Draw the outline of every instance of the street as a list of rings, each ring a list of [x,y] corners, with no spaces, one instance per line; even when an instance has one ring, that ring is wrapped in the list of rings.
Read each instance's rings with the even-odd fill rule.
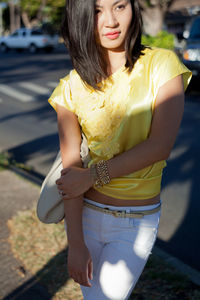
[[[48,97],[58,83],[59,79],[65,76],[71,68],[69,57],[62,46],[61,48],[52,53],[48,54],[41,52],[33,55],[27,52],[19,53],[12,51],[0,55],[0,151],[7,151],[12,154],[15,160],[32,167],[34,171],[44,176],[50,167],[52,162],[56,155],[59,146],[57,130],[56,114],[47,102]],[[200,270],[199,248],[200,242],[200,236],[199,232],[200,222],[200,203],[199,199],[200,191],[200,186],[199,182],[200,176],[200,89],[195,88],[186,93],[185,112],[180,131],[173,151],[168,162],[168,167],[164,170],[163,187],[161,198],[163,203],[162,214],[158,238],[157,245],[195,269]]]

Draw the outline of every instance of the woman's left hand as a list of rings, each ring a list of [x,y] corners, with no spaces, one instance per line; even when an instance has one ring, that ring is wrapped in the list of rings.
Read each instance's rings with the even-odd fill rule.
[[[62,196],[63,200],[74,198],[83,194],[93,185],[92,178],[90,174],[90,170],[89,169],[85,169],[78,167],[72,166],[67,168],[66,168],[61,171],[61,177],[56,182],[59,192]]]

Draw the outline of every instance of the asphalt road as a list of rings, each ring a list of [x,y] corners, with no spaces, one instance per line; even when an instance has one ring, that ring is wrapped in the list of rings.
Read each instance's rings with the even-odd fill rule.
[[[63,47],[51,54],[39,53],[32,55],[26,52],[22,53],[17,53],[13,51],[5,54],[0,54],[0,151],[6,150],[13,154],[16,161],[24,163],[32,167],[35,171],[44,176],[47,172],[58,150],[58,140],[56,118],[56,114],[47,102],[48,97],[58,83],[59,78],[64,77],[69,71],[71,67],[69,58]],[[164,171],[162,196],[163,208],[157,244],[166,251],[175,256],[195,269],[200,270],[200,260],[199,256],[200,236],[199,232],[200,222],[200,186],[199,182],[200,178],[200,91],[197,86],[192,88],[186,95],[185,113],[180,131],[173,151],[168,162],[168,166]]]

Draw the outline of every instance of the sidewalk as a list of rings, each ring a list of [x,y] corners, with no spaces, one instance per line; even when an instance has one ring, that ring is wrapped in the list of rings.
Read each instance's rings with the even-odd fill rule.
[[[9,244],[7,240],[9,235],[9,231],[7,225],[7,220],[19,211],[31,209],[38,198],[39,192],[39,186],[33,184],[23,179],[10,170],[4,170],[0,172],[0,246],[1,244],[0,253],[0,299],[9,300],[13,299],[22,300],[42,300],[51,299],[46,290],[36,282],[35,278],[24,269],[20,262],[14,258]]]
[[[10,245],[8,242],[9,230],[7,226],[7,221],[19,211],[25,211],[31,209],[35,205],[39,195],[41,180],[38,180],[38,184],[32,184],[30,176],[26,174],[29,178],[28,180],[10,170],[2,170],[0,173],[0,246],[1,244],[0,253],[0,299],[5,300],[41,300],[52,299],[52,298],[44,287],[37,283],[36,278],[25,269],[21,262],[14,258]],[[154,247],[153,256],[157,256],[162,258],[163,262],[172,263],[178,269],[181,274],[196,278],[193,282],[200,285],[200,277],[198,272],[189,274],[191,269],[184,265],[176,259],[171,257],[156,247]],[[196,300],[200,298],[195,298],[187,298],[190,300]],[[172,298],[176,300],[181,298]],[[166,298],[170,300],[171,298]],[[196,288],[200,291],[200,289]]]

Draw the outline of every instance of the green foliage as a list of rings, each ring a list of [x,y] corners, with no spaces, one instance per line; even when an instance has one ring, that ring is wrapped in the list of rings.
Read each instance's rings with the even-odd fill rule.
[[[53,24],[55,29],[59,28],[60,26],[61,21],[65,8],[65,0],[19,0],[14,3],[20,8],[21,14],[26,12],[26,16],[27,14],[29,20],[31,21],[38,18],[38,14],[42,14],[43,18],[42,24],[47,22]],[[9,29],[10,20],[9,9],[9,4],[3,11],[3,25],[4,29]],[[10,0],[4,0],[3,2],[7,3],[8,5],[9,1]]]
[[[143,35],[142,38],[142,43],[147,46],[162,48],[170,49],[174,49],[174,35],[165,31],[162,31],[155,37],[147,35]]]
[[[40,9],[42,0],[20,0],[19,3],[20,6],[22,10],[24,10],[28,13],[30,17],[35,16],[39,9]],[[52,12],[58,8],[66,6],[65,5],[65,0],[47,0],[44,2],[46,2],[44,10],[52,11]]]
[[[27,166],[22,163],[17,162],[13,159],[11,154],[7,152],[0,152],[0,170],[2,170],[12,167],[16,167],[16,168],[24,170],[29,172],[33,169],[31,167]]]
[[[9,167],[9,157],[8,153],[0,153],[0,170],[2,170]]]

